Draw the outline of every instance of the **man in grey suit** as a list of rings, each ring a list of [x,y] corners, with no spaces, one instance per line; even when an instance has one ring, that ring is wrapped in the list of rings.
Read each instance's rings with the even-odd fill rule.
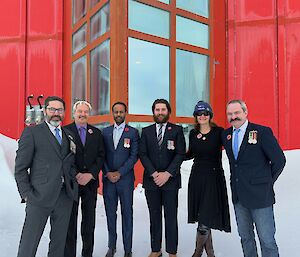
[[[25,128],[19,141],[15,165],[15,177],[22,202],[26,202],[26,215],[19,246],[18,257],[35,257],[38,245],[48,219],[50,216],[50,223],[51,227],[48,257],[63,257],[66,237],[73,201],[77,199],[78,189],[78,185],[75,178],[76,172],[74,164],[76,147],[73,141],[73,137],[68,130],[62,129],[61,125],[65,112],[65,104],[63,100],[56,96],[51,96],[46,99],[44,112],[45,116],[45,122],[34,127],[29,127]]]

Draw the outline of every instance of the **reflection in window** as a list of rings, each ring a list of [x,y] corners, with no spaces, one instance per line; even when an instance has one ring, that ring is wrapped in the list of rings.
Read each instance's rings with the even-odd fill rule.
[[[87,72],[86,63],[86,55],[84,55],[74,62],[72,64],[72,106],[76,101],[81,100],[85,100],[86,98],[86,76]]]
[[[73,54],[75,54],[85,47],[86,45],[86,33],[87,25],[85,24],[73,34],[72,39],[72,44]]]
[[[208,49],[209,47],[209,29],[208,25],[198,22],[194,21],[190,19],[184,18],[180,16],[176,16],[176,39],[177,41],[197,46]]]
[[[86,15],[86,7],[87,1],[85,0],[73,0],[73,24],[74,24],[80,20],[80,19]]]
[[[141,135],[141,133],[143,128],[148,126],[154,123],[155,122],[130,122],[127,124],[137,129],[138,130],[140,137]]]
[[[110,23],[109,22],[110,17],[109,12],[110,12],[110,8],[109,4],[107,4],[98,11],[91,19],[91,30],[90,28],[91,34],[90,32],[91,41],[92,41],[99,37],[109,30]]]
[[[129,76],[128,80],[129,84],[129,91],[128,95],[129,101],[129,114],[147,114],[151,115],[152,113],[151,107],[154,100],[158,98],[164,98],[169,100],[169,47],[148,42],[131,38],[129,38],[129,51],[128,56],[129,70],[128,72]]]
[[[99,2],[101,1],[99,0],[90,0],[90,8],[92,8]]]
[[[110,109],[110,41],[106,39],[102,44],[91,51],[91,75],[90,73],[91,80],[90,85],[91,89],[90,94],[91,103],[93,108],[92,115],[101,115],[108,114]]]
[[[129,28],[135,30],[143,32],[149,34],[165,38],[169,38],[169,13],[160,9],[155,8],[132,0],[129,0],[128,23]]]
[[[205,17],[209,17],[209,0],[176,0],[176,7],[200,15]]]
[[[185,51],[181,50],[176,50],[176,116],[183,116],[188,117],[193,116],[193,112],[195,104],[200,100],[209,101],[209,61],[208,56],[200,54]]]
[[[189,142],[189,132],[194,128],[194,124],[188,124],[178,123],[176,124],[182,126],[185,139],[186,145],[186,150],[188,150]]]

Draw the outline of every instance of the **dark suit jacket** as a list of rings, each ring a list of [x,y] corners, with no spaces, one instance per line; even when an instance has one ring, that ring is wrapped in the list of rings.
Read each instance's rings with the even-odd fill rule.
[[[163,139],[161,146],[158,145],[156,129],[156,124],[151,125],[147,127],[143,128],[142,133],[139,153],[141,161],[144,167],[143,185],[144,189],[155,190],[159,189],[159,187],[154,183],[152,175],[155,171],[168,171],[172,175],[166,184],[161,187],[161,189],[165,190],[172,189],[177,189],[181,187],[181,182],[180,167],[183,161],[186,149],[185,141],[182,127],[171,123],[167,123]],[[174,149],[169,149],[171,148],[167,146],[169,142],[169,145],[174,145]]]
[[[75,137],[75,141],[77,148],[75,157],[75,161],[77,168],[77,172],[85,173],[86,172],[91,172],[95,180],[91,180],[88,184],[89,185],[95,184],[98,188],[99,182],[99,173],[102,168],[104,160],[105,155],[105,151],[104,147],[103,138],[100,130],[97,128],[88,124],[87,126],[85,147],[82,143],[75,123],[71,123],[63,128],[71,130]]]
[[[268,127],[255,124],[249,122],[240,148],[237,160],[235,160],[232,149],[232,137],[233,129],[229,128],[223,132],[222,137],[223,142],[230,164],[232,197],[233,203],[237,203],[239,201],[244,207],[256,209],[268,207],[275,203],[275,197],[273,187],[273,185],[281,173],[285,165],[286,160],[282,150],[273,134],[272,130]],[[257,143],[249,143],[249,131],[257,131]]]
[[[134,166],[138,159],[138,151],[139,137],[137,129],[125,124],[125,127],[116,149],[114,149],[113,136],[113,132],[114,126],[110,126],[103,129],[104,145],[105,143],[106,155],[103,171],[103,182],[107,181],[106,173],[110,171],[119,171],[121,174],[121,181],[127,179],[134,181]],[[130,147],[125,147],[123,143],[129,140],[130,140]]]
[[[15,164],[15,177],[20,195],[22,199],[27,198],[27,202],[37,206],[46,207],[54,206],[59,195],[64,181],[68,196],[72,199],[76,199],[78,192],[78,185],[75,177],[76,173],[74,162],[75,161],[74,154],[69,148],[74,144],[74,136],[68,131],[63,130],[62,145],[59,145],[55,137],[50,130],[47,124],[44,121],[43,123],[34,127],[28,127],[24,129],[19,142]]]

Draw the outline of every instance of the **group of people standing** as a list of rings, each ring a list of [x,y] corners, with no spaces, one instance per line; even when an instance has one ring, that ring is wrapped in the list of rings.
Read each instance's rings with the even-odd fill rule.
[[[61,127],[65,112],[65,103],[60,97],[52,96],[45,100],[45,122],[34,127],[25,128],[19,141],[15,166],[15,177],[22,201],[26,203],[26,214],[17,257],[34,257],[48,218],[51,226],[48,257],[76,257],[77,218],[80,199],[82,218],[81,226],[82,246],[81,257],[93,257],[95,218],[99,170],[103,170],[103,196],[107,220],[108,234],[108,250],[105,257],[113,257],[116,252],[117,231],[116,227],[118,200],[121,205],[124,257],[132,257],[133,213],[134,166],[139,157],[144,168],[143,182],[150,220],[151,252],[149,257],[162,257],[162,217],[164,213],[165,239],[165,249],[170,257],[176,257],[178,244],[178,224],[177,220],[178,192],[181,186],[180,167],[184,160],[194,159],[188,184],[188,223],[198,223],[196,235],[196,246],[192,257],[200,257],[205,249],[208,257],[214,257],[211,228],[227,232],[231,231],[227,192],[222,161],[222,148],[225,148],[230,164],[232,197],[238,229],[245,257],[258,257],[254,232],[254,224],[260,241],[262,257],[278,257],[279,253],[275,238],[275,225],[273,207],[275,202],[273,186],[285,165],[284,154],[270,128],[249,122],[247,118],[248,112],[245,102],[238,100],[233,100],[228,103],[226,109],[227,118],[232,127],[225,130],[212,122],[213,110],[207,102],[199,101],[194,108],[195,126],[190,132],[187,151],[182,127],[169,122],[171,107],[166,99],[156,99],[152,106],[154,124],[143,128],[140,138],[137,130],[125,123],[127,107],[123,102],[113,103],[112,110],[114,124],[101,131],[87,122],[92,107],[87,101],[79,101],[74,104],[73,111],[74,123]]]

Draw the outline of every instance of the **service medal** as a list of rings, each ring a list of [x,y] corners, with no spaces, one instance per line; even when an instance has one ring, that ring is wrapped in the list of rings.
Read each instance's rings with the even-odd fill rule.
[[[130,148],[130,138],[124,138],[124,147],[126,148]]]
[[[167,149],[170,150],[175,150],[175,145],[173,140],[168,140],[167,143]]]
[[[257,131],[253,130],[254,131],[249,131],[248,142],[250,144],[257,144]]]

